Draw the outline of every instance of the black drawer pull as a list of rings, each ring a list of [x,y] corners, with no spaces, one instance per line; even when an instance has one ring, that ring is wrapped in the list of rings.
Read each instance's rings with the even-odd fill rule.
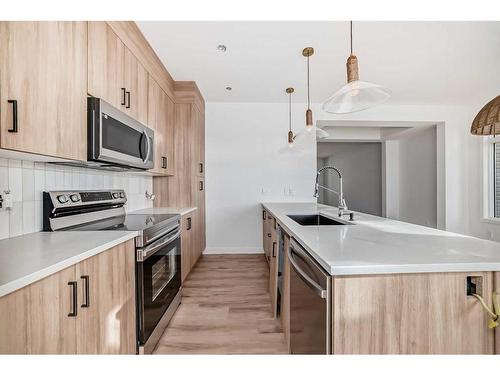
[[[122,93],[122,100],[121,105],[126,105],[126,88],[122,87],[121,89]]]
[[[81,279],[85,280],[84,281],[84,293],[85,299],[81,306],[82,308],[86,308],[90,307],[90,299],[89,280],[89,276],[87,275],[81,276]]]
[[[204,173],[204,165],[201,161],[199,164],[199,173]]]
[[[130,100],[131,95],[130,91],[126,91],[127,98],[127,102],[126,107],[127,109],[130,108],[131,98]]]
[[[277,242],[273,242],[272,247],[272,257],[276,257],[276,250]]]
[[[266,220],[266,211],[263,211],[263,220]]]
[[[191,230],[192,226],[192,219],[193,218],[189,217],[187,219],[188,227],[187,225],[187,230]]]
[[[76,317],[77,315],[77,308],[78,310],[77,303],[77,282],[75,281],[72,281],[68,282],[68,284],[72,289],[72,310],[68,315],[68,317]]]
[[[7,100],[9,101],[7,102],[12,104],[13,115],[12,116],[13,121],[12,125],[12,129],[8,129],[8,132],[15,133],[19,132],[18,131],[18,119],[17,104],[17,100]]]
[[[203,181],[199,181],[199,189],[200,191],[204,190],[204,185]]]

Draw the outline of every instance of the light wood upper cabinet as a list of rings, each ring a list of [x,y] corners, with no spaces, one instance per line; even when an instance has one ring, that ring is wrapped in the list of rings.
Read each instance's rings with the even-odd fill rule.
[[[155,156],[154,160],[155,164],[154,169],[150,171],[159,175],[174,175],[174,104],[168,96],[150,75],[149,79],[148,108],[148,123],[155,133]]]
[[[67,284],[75,281],[75,268],[72,266],[37,282],[29,286],[29,300],[27,308],[28,314],[28,335],[29,353],[36,354],[76,354],[76,322],[77,316],[68,316],[72,313],[77,312],[79,306],[74,304],[73,295],[75,286]]]
[[[126,89],[126,97],[125,112],[132,117],[144,124],[147,124],[148,118],[148,74],[146,70],[128,48],[125,46],[124,53],[124,86]]]
[[[76,275],[79,285],[79,307],[77,323],[77,354],[133,354],[136,350],[135,290],[134,271],[135,264],[134,259],[134,243],[129,241],[77,264],[76,269]]]
[[[2,148],[32,153],[78,160],[86,160],[86,110],[87,56],[87,22],[54,22],[0,22],[0,142]],[[17,129],[14,129],[14,117],[17,117]]]
[[[148,74],[146,70],[107,24],[105,21],[88,22],[88,94],[103,99],[142,123],[147,124],[147,114]]]

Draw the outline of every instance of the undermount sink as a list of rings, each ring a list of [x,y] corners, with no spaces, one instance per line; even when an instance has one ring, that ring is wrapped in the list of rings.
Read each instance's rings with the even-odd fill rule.
[[[311,215],[286,215],[290,218],[299,224],[303,226],[319,226],[340,225],[347,225],[348,223],[330,218],[329,217],[317,214]]]

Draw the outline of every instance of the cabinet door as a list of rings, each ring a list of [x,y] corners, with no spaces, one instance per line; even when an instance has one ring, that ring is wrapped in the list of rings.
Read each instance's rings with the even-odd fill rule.
[[[124,86],[126,89],[126,100],[125,111],[127,114],[143,124],[147,124],[148,108],[147,97],[148,99],[148,74],[146,70],[129,49],[125,45],[124,52]]]
[[[27,329],[28,325],[27,318],[27,310],[29,293],[28,292],[28,287],[26,287],[1,298],[0,299],[0,354],[28,354],[28,346]]]
[[[192,141],[193,145],[193,159],[195,170],[195,175],[203,178],[205,171],[204,149],[205,137],[205,133],[204,114],[202,113],[193,105],[194,137]]]
[[[126,99],[125,94],[126,88],[124,79],[125,59],[125,47],[123,43],[106,23],[101,21],[97,22],[88,22],[88,93],[93,96],[101,98],[112,105],[121,110],[125,110]]]
[[[181,242],[181,262],[182,266],[181,269],[181,273],[182,283],[186,279],[191,269],[191,258],[193,243],[192,236],[193,238],[193,225],[192,214],[182,217],[182,221],[181,225],[182,227]]]
[[[274,317],[277,317],[277,299],[278,275],[279,253],[279,245],[277,233],[276,221],[273,217],[271,220],[271,230],[270,253],[270,262],[269,283],[271,302],[271,307]]]
[[[79,285],[79,309],[77,323],[77,354],[132,354],[136,353],[135,288],[135,251],[134,244],[131,240],[77,264],[76,273]]]
[[[283,289],[281,299],[281,319],[283,330],[285,336],[285,340],[289,353],[290,351],[290,265],[288,257],[288,249],[290,245],[290,238],[287,234],[284,237],[284,254],[283,265],[284,263],[283,272]]]
[[[72,266],[68,268],[45,278],[29,286],[28,319],[28,350],[30,354],[76,354],[76,323],[79,317],[80,310],[74,304],[73,297],[74,287],[67,284],[70,282],[75,282],[75,267]],[[76,316],[68,316],[71,312],[76,312]]]
[[[149,77],[148,102],[148,126],[154,130],[155,144],[154,168],[152,172],[158,175],[173,175],[174,167],[174,118],[174,104],[152,77]]]
[[[2,148],[78,160],[86,160],[86,117],[87,47],[87,22],[52,22],[0,22],[0,136]],[[17,130],[13,127],[17,122]]]

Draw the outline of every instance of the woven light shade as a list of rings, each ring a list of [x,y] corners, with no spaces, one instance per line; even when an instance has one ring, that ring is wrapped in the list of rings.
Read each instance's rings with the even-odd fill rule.
[[[495,135],[500,134],[500,95],[499,95],[484,106],[479,112],[474,119],[471,126],[471,133],[475,135]]]

